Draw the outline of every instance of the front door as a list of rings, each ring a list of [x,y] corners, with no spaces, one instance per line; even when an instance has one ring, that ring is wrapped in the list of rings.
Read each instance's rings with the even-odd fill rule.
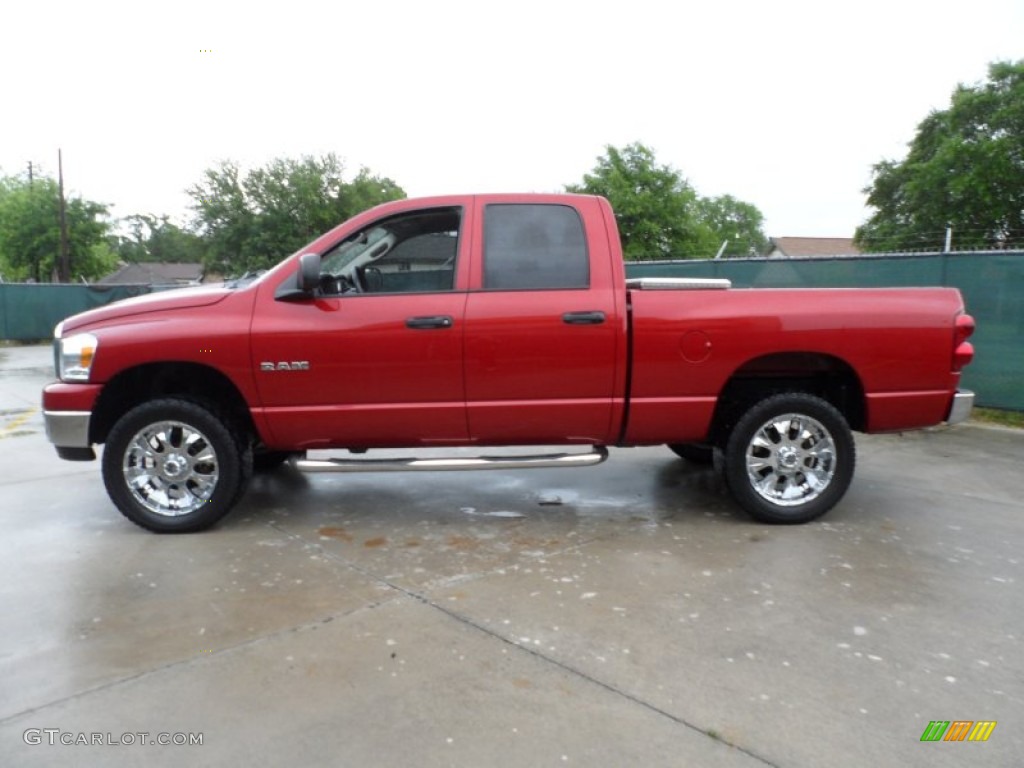
[[[456,285],[462,211],[456,207],[412,211],[372,223],[322,255],[321,287],[313,299],[291,302],[260,299],[252,330],[253,359],[264,419],[276,444],[296,448],[415,446],[465,442],[468,436],[463,375],[463,319],[467,293]]]

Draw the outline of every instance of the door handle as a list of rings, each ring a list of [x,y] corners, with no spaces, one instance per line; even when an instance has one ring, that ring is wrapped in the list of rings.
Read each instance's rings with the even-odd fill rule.
[[[582,311],[580,312],[568,312],[562,315],[563,322],[567,324],[586,325],[600,324],[604,322],[606,318],[605,312],[600,311]]]
[[[442,329],[451,328],[454,322],[452,316],[442,315],[435,316],[423,316],[407,318],[405,322],[406,327],[412,329]]]

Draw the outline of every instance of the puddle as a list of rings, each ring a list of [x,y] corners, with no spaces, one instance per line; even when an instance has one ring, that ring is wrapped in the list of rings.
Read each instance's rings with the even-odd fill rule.
[[[501,510],[485,512],[478,512],[474,507],[464,507],[459,510],[468,515],[498,518],[517,519],[527,517],[524,513],[508,510]]]

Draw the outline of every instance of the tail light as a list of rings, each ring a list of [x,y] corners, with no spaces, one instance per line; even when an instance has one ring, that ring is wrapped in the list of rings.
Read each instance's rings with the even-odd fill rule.
[[[956,318],[954,329],[954,337],[952,367],[953,372],[959,372],[974,359],[974,347],[968,340],[975,330],[975,321],[969,314],[961,313]]]

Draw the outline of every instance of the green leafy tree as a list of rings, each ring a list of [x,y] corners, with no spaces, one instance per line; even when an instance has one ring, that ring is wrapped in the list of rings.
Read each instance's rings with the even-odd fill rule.
[[[653,150],[639,142],[620,148],[608,146],[591,173],[584,175],[583,183],[566,186],[567,191],[601,195],[609,200],[615,212],[625,257],[630,260],[709,257],[715,254],[723,241],[730,241],[726,253],[732,255],[749,255],[751,251],[760,252],[768,241],[761,230],[763,217],[756,207],[727,195],[717,198],[702,198],[676,168],[657,163]]]
[[[727,243],[722,255],[739,257],[763,255],[768,249],[768,240],[763,231],[763,215],[754,205],[741,201],[730,195],[725,195],[715,198],[703,198],[699,201],[698,208],[700,218],[715,234],[721,248],[722,241]]]
[[[203,240],[199,236],[176,225],[165,215],[136,214],[120,219],[123,233],[110,238],[111,244],[119,259],[130,263],[141,262],[189,263],[202,261],[204,246]]]
[[[566,186],[568,192],[601,195],[608,199],[615,212],[625,258],[631,260],[680,258],[714,255],[715,236],[700,219],[697,193],[676,169],[657,164],[653,150],[638,142],[621,148],[607,146],[592,172],[584,175],[582,183]]]
[[[203,180],[187,190],[193,201],[196,229],[207,245],[204,260],[208,269],[228,274],[269,267],[328,229],[361,211],[380,203],[405,197],[404,191],[392,180],[372,175],[365,167],[350,181],[344,180],[344,164],[335,154],[320,157],[305,156],[299,159],[275,159],[265,166],[243,173],[236,163],[228,161],[205,171]]]
[[[42,176],[29,180],[17,177],[5,177],[0,183],[0,263],[6,279],[15,280],[33,279],[37,282],[47,281],[57,274],[60,250],[59,199],[58,184],[54,179]],[[116,258],[104,242],[109,228],[106,206],[77,196],[65,196],[65,206],[68,234],[70,278],[94,279],[109,273],[116,265]]]
[[[875,213],[857,230],[856,239],[861,248],[876,250],[941,249],[947,226],[952,226],[956,245],[960,248],[995,247],[1024,244],[1024,61],[991,63],[987,82],[971,86],[958,85],[947,109],[930,113],[920,124],[904,161],[884,160],[874,166],[872,184],[864,190]]]

